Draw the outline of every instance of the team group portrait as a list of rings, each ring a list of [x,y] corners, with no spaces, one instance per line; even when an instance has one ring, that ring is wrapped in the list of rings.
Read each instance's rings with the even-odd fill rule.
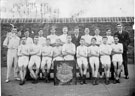
[[[92,4],[98,5],[98,1],[83,1],[79,0],[75,6],[69,7],[72,1],[73,5],[76,2],[69,0],[70,1],[65,0],[65,2],[60,0],[56,3],[58,9],[51,8],[51,4],[54,4],[54,0],[50,1],[46,0],[50,3],[45,3],[43,1],[36,3],[33,1],[25,0],[20,3],[15,3],[19,1],[17,1],[8,5],[14,5],[7,7],[3,4],[8,1],[2,1],[3,5],[3,11],[1,22],[1,90],[1,96],[135,96],[135,77],[134,73],[135,68],[134,61],[134,28],[133,30],[134,18],[131,11],[131,16],[120,13],[118,13],[122,16],[117,16],[107,15],[99,16],[98,11],[98,7],[95,12],[90,14],[87,9],[92,7],[88,7],[79,11],[81,4],[87,5]],[[130,5],[133,0],[129,0],[130,2],[126,0],[123,4]],[[11,13],[7,13],[9,7],[11,7],[12,11]],[[122,1],[118,0],[118,6]],[[102,2],[99,3],[106,6],[107,5]],[[108,9],[105,9],[106,11],[100,13],[106,13]],[[6,14],[10,14],[8,16],[13,18],[8,18]],[[71,10],[71,17],[68,15]],[[66,12],[67,8],[71,9]],[[114,9],[117,13],[122,11],[117,11]],[[77,8],[78,3],[78,10],[73,8]],[[112,1],[112,7],[114,2]],[[24,19],[23,16],[27,16]],[[30,11],[35,10],[37,11]],[[22,18],[18,17],[21,16]]]

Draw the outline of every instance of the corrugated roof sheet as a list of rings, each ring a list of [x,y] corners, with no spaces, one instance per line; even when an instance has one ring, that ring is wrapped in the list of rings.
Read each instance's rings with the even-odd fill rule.
[[[134,22],[134,17],[94,17],[90,18],[74,18],[76,19],[70,18],[61,18],[47,19],[33,18],[29,19],[25,18],[5,18],[7,19],[3,18],[1,19],[1,23],[91,23],[100,22],[98,23],[107,22]]]

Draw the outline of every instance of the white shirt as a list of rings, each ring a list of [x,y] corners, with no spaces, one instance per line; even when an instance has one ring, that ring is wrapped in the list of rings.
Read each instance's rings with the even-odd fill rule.
[[[58,36],[54,34],[55,35],[48,35],[47,38],[49,38],[51,42],[49,43],[53,44],[57,42],[56,41],[58,38]]]
[[[62,55],[62,46],[57,46],[59,47],[55,46],[57,47],[53,47],[53,55]]]
[[[59,36],[59,38],[62,42],[66,43],[67,41],[67,34],[63,34]]]
[[[108,40],[107,41],[108,44],[110,45],[114,43],[114,39],[113,36],[107,36]]]
[[[33,43],[31,46],[32,47],[28,47],[31,48],[29,50],[31,55],[31,52],[37,53],[34,55],[40,56],[41,54],[41,46],[37,44],[37,45]]]
[[[81,45],[77,47],[77,56],[82,55],[87,57],[87,47],[85,46],[81,46]]]
[[[30,45],[33,44],[33,39],[31,37],[27,37],[26,40],[26,45]]]
[[[8,35],[5,40],[4,39],[3,45],[8,47],[10,49],[18,49],[18,47],[20,43],[20,38],[14,34],[15,35],[11,34],[13,35],[11,36]]]
[[[50,46],[44,46],[44,48],[43,46],[41,50],[43,57],[44,55],[51,56],[52,56],[53,52],[53,48]]]
[[[91,36],[88,34],[89,35],[84,35],[80,38],[83,38],[87,44],[91,44],[91,40],[93,36]]]
[[[62,50],[63,55],[65,52],[69,52],[75,54],[75,44],[71,43],[69,44],[67,43],[63,45]],[[74,60],[74,56],[72,55],[68,54],[64,56],[64,59],[69,60]]]
[[[92,36],[96,38],[96,44],[100,45],[101,43],[102,45],[102,36],[98,35],[99,36],[95,35],[96,36]]]
[[[44,37],[39,37],[38,40],[38,44],[42,46],[46,43],[46,38]]]
[[[106,44],[105,46],[105,44],[101,44],[99,48],[100,48],[100,54],[103,54],[101,55],[106,54],[110,54],[111,56],[111,53],[112,49],[110,45]]]
[[[122,50],[123,53],[123,44],[121,43],[115,44],[115,43],[111,45],[112,47],[112,51],[117,52],[121,50]]]
[[[18,55],[22,55],[25,54],[29,55],[29,47],[27,45],[23,45],[21,44],[18,48]]]
[[[96,44],[95,46],[92,45],[88,47],[88,53],[89,53],[93,55],[99,55],[99,48]]]

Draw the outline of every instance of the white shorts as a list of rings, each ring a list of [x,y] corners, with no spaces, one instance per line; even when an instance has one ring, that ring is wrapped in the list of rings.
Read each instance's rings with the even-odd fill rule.
[[[101,56],[100,58],[102,65],[107,65],[105,64],[110,65],[111,65],[111,61],[110,56]]]
[[[85,68],[86,66],[87,68],[88,64],[87,58],[81,57],[79,58],[77,58],[77,62],[79,67],[83,66],[81,65],[84,64]]]
[[[90,57],[89,60],[91,66],[95,65],[94,64],[99,66],[99,57]]]
[[[41,68],[42,68],[47,64],[49,66],[51,66],[52,60],[52,58],[50,57],[42,57]]]
[[[66,55],[68,56],[64,56],[64,60],[74,60],[74,56],[70,55]]]
[[[28,56],[21,56],[23,57],[19,57],[18,60],[18,67],[23,67],[21,66],[27,67],[28,66],[29,58]]]
[[[115,62],[123,62],[123,59],[122,54],[116,54],[112,56],[112,61]]]
[[[31,66],[32,68],[35,63],[36,67],[36,68],[40,68],[40,64],[41,60],[40,56],[39,56],[33,55],[35,56],[31,56],[28,67],[30,68]]]
[[[54,60],[52,61],[63,61],[65,59],[62,57],[56,57],[52,59]]]

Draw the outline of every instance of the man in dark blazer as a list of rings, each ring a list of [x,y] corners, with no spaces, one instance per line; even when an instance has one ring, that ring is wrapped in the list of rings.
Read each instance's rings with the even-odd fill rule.
[[[74,35],[72,35],[72,43],[74,43],[76,47],[80,45],[79,41],[80,42],[81,35],[79,33],[79,27],[75,27],[74,31]]]
[[[114,35],[116,36],[117,35],[119,39],[119,43],[122,43],[123,45],[123,55],[122,53],[123,57],[123,62],[125,77],[125,79],[129,79],[128,74],[129,76],[128,71],[128,66],[127,65],[128,61],[127,54],[128,46],[130,42],[130,40],[128,32],[127,32],[123,30],[123,26],[124,25],[120,24],[118,25],[117,26],[117,30],[118,30]]]

